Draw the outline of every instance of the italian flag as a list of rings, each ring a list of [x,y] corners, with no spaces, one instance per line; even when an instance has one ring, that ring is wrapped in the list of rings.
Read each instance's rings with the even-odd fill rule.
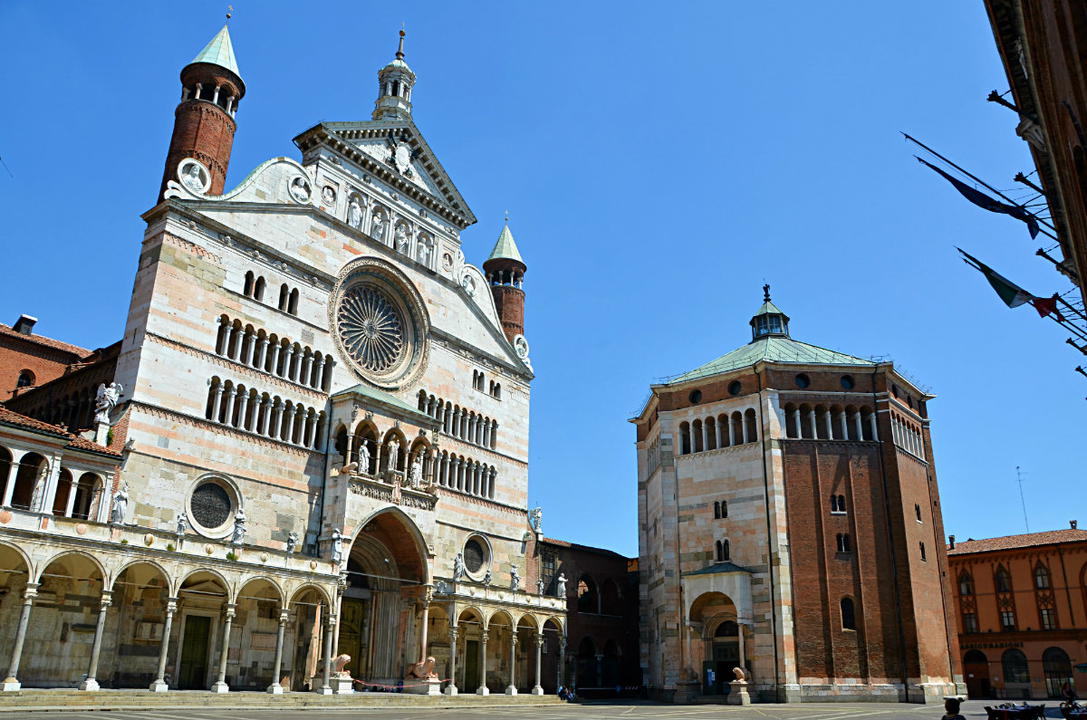
[[[1057,310],[1057,293],[1049,298],[1037,297],[1001,275],[991,268],[964,251],[960,248],[956,248],[964,257],[964,262],[982,273],[1004,303],[1010,308],[1014,308],[1029,303],[1034,307],[1042,318],[1053,314],[1059,322],[1064,319]]]

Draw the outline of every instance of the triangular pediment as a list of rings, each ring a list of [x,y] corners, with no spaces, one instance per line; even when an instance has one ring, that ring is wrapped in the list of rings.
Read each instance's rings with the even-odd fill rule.
[[[476,222],[476,218],[416,126],[409,120],[320,123],[293,139],[304,154],[321,145],[327,146],[351,161],[362,166],[385,182],[426,205],[462,229]]]

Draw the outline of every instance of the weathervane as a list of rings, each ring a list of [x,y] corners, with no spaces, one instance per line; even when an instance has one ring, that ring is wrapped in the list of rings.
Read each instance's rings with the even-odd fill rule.
[[[764,284],[762,289],[764,293],[764,302],[770,302],[770,284]]]

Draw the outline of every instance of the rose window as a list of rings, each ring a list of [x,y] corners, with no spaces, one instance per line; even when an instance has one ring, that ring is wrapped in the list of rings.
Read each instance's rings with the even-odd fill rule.
[[[390,298],[380,290],[372,286],[360,285],[348,289],[343,295],[337,315],[337,329],[345,349],[360,367],[376,373],[384,373],[397,365],[403,358],[406,346],[404,324],[400,311]]]

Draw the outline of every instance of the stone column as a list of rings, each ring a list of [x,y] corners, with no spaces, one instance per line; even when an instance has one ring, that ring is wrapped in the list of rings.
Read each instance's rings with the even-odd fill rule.
[[[108,609],[111,604],[111,591],[103,591],[90,660],[86,677],[79,686],[79,690],[88,691],[98,691],[100,687],[96,680],[96,673],[100,655],[104,625]]]
[[[306,354],[303,359],[301,373],[299,379],[299,383],[305,385],[309,385],[310,381],[311,367],[313,359],[312,354]]]
[[[237,386],[232,386],[227,393],[227,398],[223,423],[229,425],[233,425],[233,419],[235,403],[237,392]]]
[[[856,438],[859,442],[863,440],[863,431],[861,414],[858,410],[854,415]]]
[[[336,623],[336,616],[329,614],[326,621],[326,627],[324,645],[324,653],[323,684],[316,692],[323,695],[329,695],[333,693],[331,685],[331,672],[333,641],[333,633]]]
[[[269,372],[274,375],[281,375],[278,371],[278,366],[282,347],[278,342],[272,346],[272,352],[270,368]]]
[[[162,638],[160,645],[160,649],[157,673],[156,678],[152,683],[149,688],[152,692],[165,692],[169,689],[167,684],[164,679],[167,660],[169,641],[171,632],[173,617],[177,608],[177,598],[169,598],[167,601],[165,619]]]
[[[747,670],[745,648],[744,625],[738,622],[738,651],[740,660],[738,665],[742,668],[746,674]]]
[[[727,419],[728,424],[729,436],[729,445],[732,446],[736,445],[735,428],[734,424],[729,416]]]
[[[425,662],[427,658],[428,632],[429,606],[430,602],[429,598],[424,598],[422,614],[421,636],[420,643],[420,662]],[[428,594],[432,591],[429,585],[426,589]]]
[[[535,684],[531,691],[532,695],[543,695],[544,693],[541,682],[541,675],[542,649],[544,642],[544,637],[541,631],[535,637]]]
[[[873,412],[869,415],[870,427],[873,441],[878,441],[879,439],[877,430],[876,413],[877,412]]]
[[[256,346],[255,342],[256,338],[256,334],[246,331],[246,352],[244,362],[244,364],[251,366],[253,362],[254,353]]]
[[[598,654],[595,656],[597,661],[596,670],[596,686],[598,687],[602,686],[603,674],[603,654]]]
[[[229,687],[226,682],[226,674],[229,648],[230,634],[232,622],[235,615],[236,605],[232,603],[228,603],[225,607],[224,622],[222,639],[220,651],[220,658],[218,676],[218,680],[211,686],[211,691],[215,693],[225,693],[229,692]]]
[[[709,449],[708,440],[708,430],[705,421],[703,421],[701,426],[702,444],[702,450],[705,451]]]
[[[480,637],[480,674],[481,678],[479,687],[476,691],[477,695],[489,696],[489,690],[486,683],[487,667],[487,650],[488,634],[485,630]]]
[[[450,682],[444,691],[446,695],[453,696],[458,695],[459,691],[456,685],[456,667],[458,647],[457,639],[458,637],[458,627],[455,625],[450,625],[449,631],[450,643]]]
[[[273,670],[273,683],[267,688],[267,692],[271,694],[282,694],[284,690],[279,681],[281,670],[284,640],[285,628],[290,614],[285,610],[281,610],[279,618],[277,640]]]
[[[213,402],[210,420],[214,422],[218,422],[220,413],[221,401],[224,390],[222,383],[221,382],[214,388],[214,393]]]
[[[516,678],[515,670],[516,650],[518,640],[515,626],[511,631],[510,660],[509,670],[510,676],[510,682],[505,691],[505,694],[513,696],[518,694],[515,682]]]
[[[316,382],[309,382],[308,384],[317,389],[322,388],[325,360],[324,355],[317,359],[316,372]]]
[[[297,366],[294,362],[295,351],[294,346],[289,346],[286,350],[286,356],[284,362],[284,371],[283,376],[292,381],[294,381],[296,377]]]
[[[17,678],[27,629],[33,604],[37,594],[38,583],[27,583],[23,597],[23,606],[20,616],[9,666],[8,675],[0,686],[0,691],[17,691],[21,689],[21,684]]]
[[[566,638],[565,634],[560,635],[559,644],[559,651],[557,673],[557,681],[556,690],[564,686],[565,655],[566,643]]]
[[[247,423],[247,411],[248,407],[249,393],[247,391],[241,395],[238,407],[238,422],[236,427],[243,429],[248,430]]]
[[[12,459],[4,486],[2,507],[10,508],[17,476],[19,470],[22,465],[16,460],[15,453],[12,453]]]
[[[75,478],[73,473],[69,480],[69,489],[66,501],[66,506],[64,512],[64,517],[71,518],[73,514],[77,488],[78,488],[78,480]]]
[[[269,341],[267,337],[261,339],[257,353],[257,355],[254,365],[257,369],[262,369],[264,368]]]

